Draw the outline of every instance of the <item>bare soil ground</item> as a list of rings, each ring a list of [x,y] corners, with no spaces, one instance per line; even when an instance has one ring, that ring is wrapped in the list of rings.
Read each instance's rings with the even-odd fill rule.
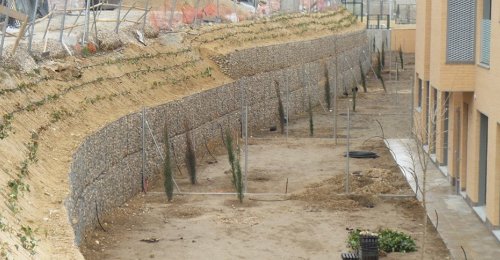
[[[319,259],[340,259],[340,253],[349,251],[345,243],[349,229],[355,228],[377,230],[382,227],[406,232],[416,239],[419,251],[411,253],[389,253],[385,259],[421,259],[424,211],[417,200],[403,196],[412,193],[380,136],[396,138],[408,136],[409,130],[409,113],[410,85],[413,66],[409,61],[406,70],[402,73],[400,81],[386,79],[388,83],[388,93],[384,93],[377,81],[372,78],[369,82],[368,93],[359,93],[356,112],[351,112],[351,150],[366,150],[376,152],[380,157],[376,159],[350,159],[350,195],[344,195],[346,135],[346,113],[341,112],[339,108],[346,108],[347,99],[339,99],[337,144],[333,136],[333,114],[318,106],[314,113],[315,136],[309,137],[309,118],[306,114],[291,117],[288,138],[266,129],[252,131],[249,143],[248,174],[248,194],[241,205],[234,195],[178,195],[168,204],[160,183],[148,194],[141,194],[102,219],[104,230],[98,228],[90,234],[81,250],[87,259]],[[191,185],[185,173],[175,177],[183,192],[233,192],[226,155],[220,150],[216,158],[200,158],[198,185]],[[430,226],[427,233],[425,259],[449,259],[449,252],[436,231]],[[382,125],[383,133],[376,120]],[[265,195],[261,193],[280,193]]]

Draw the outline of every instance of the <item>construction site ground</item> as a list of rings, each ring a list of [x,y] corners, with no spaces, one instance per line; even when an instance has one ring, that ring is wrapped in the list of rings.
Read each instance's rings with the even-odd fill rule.
[[[176,256],[205,258],[208,253],[218,253],[220,259],[238,255],[271,257],[281,255],[326,258],[336,257],[345,247],[346,228],[367,228],[388,227],[410,232],[420,245],[423,215],[415,202],[335,196],[343,191],[341,186],[345,159],[346,112],[338,111],[338,145],[332,138],[332,114],[318,107],[315,116],[315,136],[309,139],[307,114],[290,119],[290,131],[288,140],[277,134],[266,131],[252,132],[249,149],[249,192],[284,192],[285,181],[289,179],[288,196],[278,196],[282,201],[259,201],[250,199],[272,199],[248,196],[241,206],[232,196],[177,196],[172,203],[167,203],[159,183],[148,194],[142,194],[103,218],[105,232],[97,229],[80,249],[75,244],[74,235],[64,202],[70,193],[68,176],[73,154],[84,138],[124,115],[234,81],[223,73],[211,59],[211,55],[226,54],[239,48],[310,39],[332,34],[359,30],[364,27],[343,10],[314,14],[294,14],[234,24],[214,25],[146,38],[147,47],[138,43],[131,34],[117,47],[117,35],[108,35],[107,41],[97,53],[35,61],[20,51],[0,72],[0,112],[2,117],[0,155],[2,159],[0,182],[5,203],[0,204],[2,227],[0,252],[14,259],[30,258],[30,253],[41,259],[82,259],[81,251],[88,258],[142,258]],[[375,79],[371,78],[367,93],[359,93],[352,124],[352,149],[374,149],[383,157],[373,160],[351,160],[351,172],[360,171],[356,177],[380,188],[372,190],[354,186],[352,190],[367,193],[411,194],[382,143],[376,138],[362,145],[365,139],[382,133],[374,119],[378,119],[384,126],[385,135],[391,137],[409,134],[409,88],[413,71],[408,57],[408,67],[401,75],[402,81],[388,80],[388,93],[383,92]],[[184,191],[231,191],[230,177],[224,173],[228,168],[223,151],[218,151],[217,163],[207,164],[208,157],[200,160],[198,186],[189,186],[185,175],[176,176]],[[428,237],[427,256],[442,260],[449,254],[437,235],[431,228]],[[34,244],[32,252],[21,247],[22,233],[32,235]],[[151,237],[158,237],[160,242],[149,244],[139,241]],[[341,99],[338,108],[346,109],[345,99]],[[407,256],[417,258],[418,252]],[[393,177],[402,180],[394,183]]]
[[[320,106],[314,110],[314,136],[310,137],[308,113],[290,117],[288,136],[265,128],[250,132],[248,150],[248,194],[241,204],[235,195],[176,195],[172,202],[168,202],[160,181],[150,192],[138,196],[101,219],[103,228],[99,227],[89,235],[82,251],[86,259],[207,259],[273,259],[277,258],[298,259],[339,259],[341,252],[348,252],[346,241],[350,229],[369,229],[375,231],[382,228],[389,228],[408,233],[416,240],[418,251],[411,253],[388,253],[386,259],[421,259],[425,215],[419,202],[411,197],[412,192],[382,140],[382,136],[396,138],[408,136],[410,127],[410,84],[413,73],[412,56],[406,55],[408,64],[398,80],[386,73],[388,89],[384,92],[379,82],[372,75],[368,84],[368,93],[358,93],[356,111],[350,113],[351,123],[350,131],[351,149],[377,152],[380,157],[376,159],[350,159],[350,195],[345,195],[345,182],[347,121],[347,98],[338,99],[337,144],[333,136],[334,121],[333,113]],[[176,173],[176,180],[183,192],[202,193],[234,193],[227,155],[221,149],[214,158],[206,156],[198,167],[198,184],[191,185],[184,169]],[[424,259],[449,259],[449,252],[433,226],[429,224],[427,228]]]

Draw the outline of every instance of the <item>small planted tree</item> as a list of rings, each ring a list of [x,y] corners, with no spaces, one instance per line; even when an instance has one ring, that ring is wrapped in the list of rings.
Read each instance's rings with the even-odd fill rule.
[[[328,110],[330,110],[331,106],[331,90],[329,80],[329,76],[328,69],[326,69],[325,76],[326,76],[325,89],[324,88],[325,94],[325,100]]]
[[[285,114],[283,104],[279,87],[279,83],[275,80],[274,82],[275,84],[275,88],[278,100],[278,109],[279,119],[281,134],[284,134],[285,120]]]
[[[163,168],[164,180],[164,186],[168,201],[170,202],[172,200],[173,196],[174,183],[172,169],[171,165],[170,150],[170,144],[168,134],[168,130],[166,126],[165,128],[164,139],[165,151],[165,155]]]
[[[237,195],[240,202],[241,203],[243,202],[244,194],[244,188],[242,175],[240,163],[238,158],[234,150],[233,143],[233,139],[231,134],[229,130],[226,130],[226,132],[225,143],[228,154],[228,159],[230,164],[232,176],[232,182],[236,191],[238,195]],[[239,147],[237,147],[237,148],[239,152]]]
[[[309,123],[309,131],[311,138],[314,134],[314,129],[313,114],[313,110],[311,96],[309,95],[308,101],[308,105]]]
[[[382,68],[385,68],[385,42],[382,42],[381,47],[381,62]]]
[[[377,53],[377,65],[375,71],[375,73],[377,77],[380,81],[384,90],[384,92],[387,92],[385,85],[384,79],[383,79],[382,75],[382,71],[381,54],[379,50]]]
[[[399,51],[399,55],[401,70],[404,70],[404,57],[401,45],[399,47],[398,53]]]
[[[196,157],[189,129],[187,122],[185,125],[186,137],[185,161],[190,178],[190,180],[192,184],[196,184],[197,177],[196,174]]]
[[[363,90],[366,94],[367,91],[367,87],[366,78],[365,72],[364,72],[361,60],[359,60],[359,65],[361,80],[362,85],[363,89]]]

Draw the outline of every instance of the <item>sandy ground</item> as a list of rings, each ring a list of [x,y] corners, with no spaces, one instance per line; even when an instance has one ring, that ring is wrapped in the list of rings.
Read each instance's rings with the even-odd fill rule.
[[[351,195],[344,195],[344,177],[346,160],[343,156],[346,148],[346,115],[339,110],[337,144],[332,135],[333,115],[319,107],[314,112],[315,136],[309,137],[308,115],[300,115],[290,118],[289,138],[265,129],[252,132],[248,148],[248,192],[252,193],[240,204],[234,195],[178,195],[168,204],[160,183],[148,194],[141,194],[103,218],[104,231],[99,227],[87,238],[86,245],[80,248],[87,259],[340,259],[340,253],[349,251],[345,243],[349,229],[355,228],[377,230],[383,227],[406,232],[415,238],[418,246],[422,248],[423,220],[423,209],[415,199],[403,196],[412,193],[380,138],[370,138],[383,135],[376,119],[382,124],[385,137],[403,137],[409,134],[409,81],[413,73],[412,65],[408,63],[408,69],[403,73],[401,81],[388,80],[388,93],[384,93],[376,81],[371,78],[368,93],[359,93],[357,111],[352,113],[351,134],[351,149],[375,151],[380,157],[376,159],[350,159],[350,183]],[[175,176],[182,191],[199,192],[232,192],[227,156],[221,150],[215,158],[202,158],[198,167],[198,185],[189,184],[186,174]],[[431,224],[427,231],[425,259],[449,259],[449,252]],[[385,259],[421,259],[421,250],[411,253],[389,253]],[[339,101],[339,107],[346,107],[344,99]],[[158,239],[151,243],[140,241],[145,239]]]

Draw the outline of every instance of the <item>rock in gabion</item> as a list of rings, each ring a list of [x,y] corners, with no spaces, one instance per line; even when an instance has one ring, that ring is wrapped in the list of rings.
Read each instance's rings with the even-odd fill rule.
[[[36,69],[39,69],[39,67],[33,58],[29,53],[26,47],[21,46],[17,48],[15,55],[10,52],[4,53],[2,58],[0,61],[0,66],[5,68],[22,71],[22,72],[29,73]]]
[[[154,38],[158,38],[159,34],[159,28],[156,28],[150,25],[151,24],[146,24],[144,28],[144,37],[152,39]],[[137,30],[142,32],[142,24],[138,24],[138,25],[131,26],[127,28],[131,33],[135,33]]]
[[[32,44],[32,52],[33,58],[37,61],[43,61],[49,59],[58,59],[66,57],[68,54],[60,42],[54,39],[49,39],[48,38],[46,47],[44,51],[45,43],[43,42],[37,42]]]

